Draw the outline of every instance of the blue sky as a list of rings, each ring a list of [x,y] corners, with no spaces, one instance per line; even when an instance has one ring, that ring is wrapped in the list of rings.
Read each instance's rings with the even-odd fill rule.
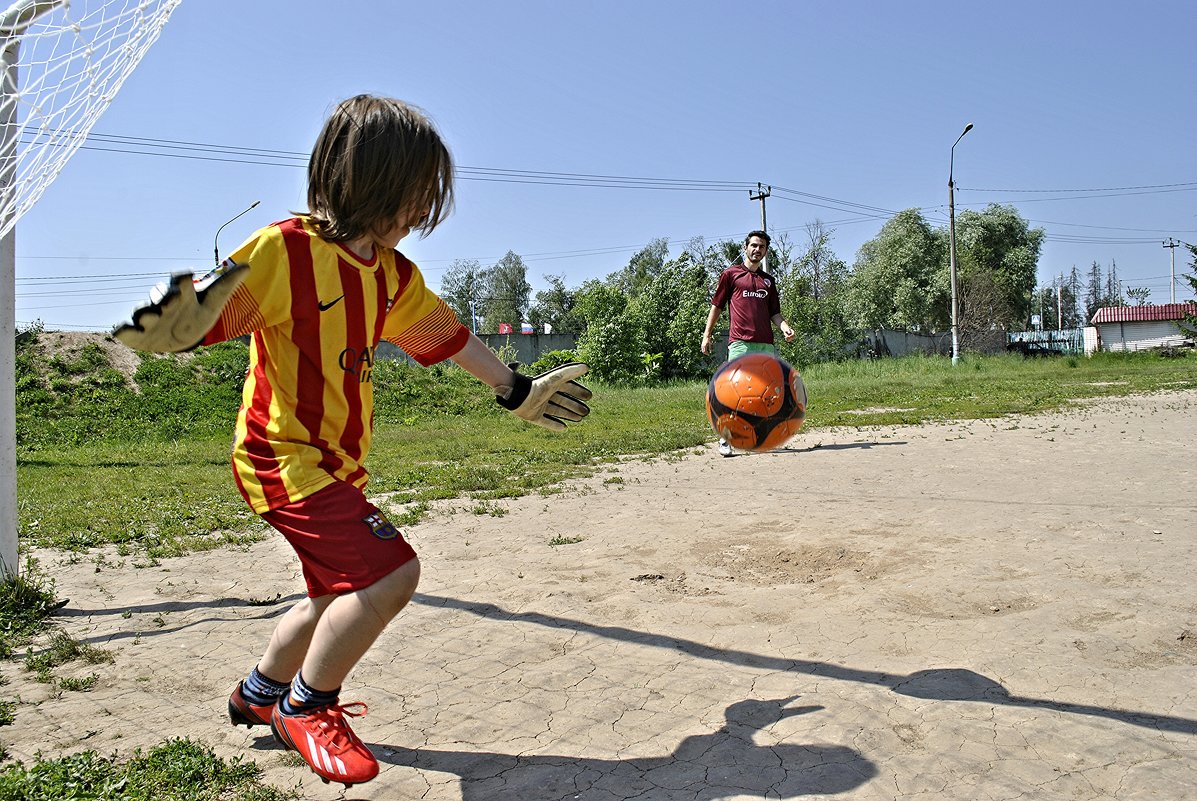
[[[524,257],[534,289],[545,288],[544,275],[562,275],[571,288],[615,271],[652,238],[667,237],[675,256],[690,237],[737,238],[760,223],[760,206],[746,191],[758,181],[775,188],[766,204],[769,228],[802,243],[815,219],[834,231],[831,248],[849,264],[892,212],[918,206],[932,224],[946,225],[949,151],[966,122],[976,126],[955,148],[956,210],[1008,202],[1048,234],[1038,271],[1043,284],[1059,273],[1114,262],[1125,287],[1147,286],[1156,304],[1169,301],[1169,237],[1197,243],[1197,54],[1190,39],[1197,13],[1190,0],[1151,2],[752,2],[667,1],[381,3],[376,0],[187,0],[96,127],[91,147],[80,151],[17,229],[17,321],[42,320],[48,329],[106,329],[123,319],[161,275],[211,265],[216,228],[257,200],[261,205],[224,229],[219,244],[226,254],[254,229],[303,208],[305,155],[332,104],[359,91],[393,95],[422,106],[435,120],[461,165],[478,168],[711,182],[719,189],[682,191],[461,180],[455,215],[426,240],[408,239],[399,248],[421,265],[434,288],[453,259],[476,259],[488,267],[510,249]],[[163,147],[112,145],[112,136],[220,146],[206,156],[174,146],[171,157],[109,150],[167,151]],[[1188,253],[1177,249],[1177,276],[1189,271]],[[1177,281],[1177,300],[1193,298],[1184,281]]]

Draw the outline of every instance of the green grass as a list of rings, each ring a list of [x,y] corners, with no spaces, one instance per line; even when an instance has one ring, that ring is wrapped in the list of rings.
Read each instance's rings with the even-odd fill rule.
[[[97,441],[84,445],[38,450],[18,457],[18,507],[22,541],[69,550],[83,550],[105,544],[119,544],[157,558],[256,540],[265,529],[237,492],[230,475],[227,434],[219,439],[198,438],[183,442],[125,441]]]
[[[47,626],[47,620],[59,603],[55,599],[52,581],[45,577],[32,559],[28,559],[19,575],[0,582],[0,658],[9,658]]]
[[[34,435],[18,422],[19,533],[23,544],[81,551],[106,543],[156,559],[207,548],[252,543],[265,529],[235,491],[228,462],[228,437],[232,427],[239,352],[227,347],[185,368],[163,359],[146,360],[139,372],[153,389],[132,405],[126,388],[114,388],[106,414],[122,419],[107,427],[94,404],[64,403],[41,385],[35,397],[56,425],[41,425]],[[502,514],[493,502],[534,493],[551,494],[567,479],[588,475],[606,463],[631,457],[649,458],[700,446],[714,439],[703,410],[704,383],[693,382],[651,387],[624,387],[596,385],[591,418],[559,435],[523,423],[498,408],[483,387],[458,368],[442,366],[426,370],[381,362],[375,376],[377,407],[369,493],[390,496],[384,505],[401,526],[420,522],[436,500],[464,499],[475,514]],[[989,417],[1046,411],[1083,398],[1197,387],[1197,358],[1191,353],[1175,358],[1145,353],[1040,359],[965,356],[956,367],[943,357],[915,357],[814,365],[803,372],[811,400],[805,429]],[[86,383],[91,368],[106,375],[91,356],[68,364],[71,380]],[[83,429],[94,435],[76,442]],[[130,425],[128,413],[145,426]]]
[[[144,753],[139,750],[126,760],[101,756],[92,750],[54,759],[40,758],[29,766],[13,764],[0,771],[0,801],[284,801],[298,797],[296,793],[283,791],[260,783],[261,771],[254,762],[237,758],[226,760],[217,757],[211,749],[187,739],[173,739]]]
[[[1144,352],[1123,354],[1106,353],[1093,356],[1028,359],[1015,355],[989,356],[964,356],[954,368],[947,358],[919,357],[814,365],[802,373],[811,395],[807,427],[912,424],[938,420],[969,419],[1036,413],[1057,409],[1075,400],[1175,389],[1197,389],[1197,357],[1191,352],[1175,359]]]
[[[26,670],[34,672],[38,681],[48,683],[53,681],[52,669],[80,659],[88,664],[112,663],[114,658],[111,652],[92,646],[80,643],[62,632],[56,632],[45,649],[36,654],[31,650],[27,653],[25,663]],[[73,685],[78,683],[63,679],[59,684],[65,689],[79,689]]]

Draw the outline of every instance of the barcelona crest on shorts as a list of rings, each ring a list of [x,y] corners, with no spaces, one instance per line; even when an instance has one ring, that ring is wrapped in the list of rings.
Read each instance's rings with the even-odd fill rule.
[[[395,539],[399,536],[400,532],[385,516],[381,511],[375,511],[362,520],[371,530],[374,535],[382,540],[391,540]]]

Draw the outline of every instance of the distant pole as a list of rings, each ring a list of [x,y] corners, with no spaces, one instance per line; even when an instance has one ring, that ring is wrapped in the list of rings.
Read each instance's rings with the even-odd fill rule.
[[[1063,282],[1057,287],[1057,330],[1062,330],[1063,327],[1062,322],[1062,294]]]
[[[1170,293],[1170,303],[1175,304],[1176,300],[1175,291],[1175,285],[1176,281],[1175,272],[1175,249],[1181,244],[1170,237],[1166,242],[1162,243],[1162,247],[1170,249],[1171,253],[1171,270]]]
[[[750,200],[756,201],[759,200],[761,205],[761,230],[767,232],[765,199],[771,195],[771,186],[765,186],[758,182],[758,190],[755,194],[749,189]]]
[[[765,226],[765,198],[768,198],[768,193],[772,192],[773,187],[767,187],[759,181],[757,183],[757,194],[753,194],[751,189],[748,190],[748,200],[760,200],[760,230],[768,234],[768,230]],[[760,261],[760,269],[766,269],[768,260],[768,248],[765,248],[765,255]]]
[[[954,160],[954,148],[964,136],[973,128],[973,124],[969,123],[954,143],[950,152],[950,165],[948,186],[949,190],[949,219],[951,316],[952,364],[957,365],[959,358],[958,313],[957,280],[957,257],[954,210],[954,182],[953,178]]]

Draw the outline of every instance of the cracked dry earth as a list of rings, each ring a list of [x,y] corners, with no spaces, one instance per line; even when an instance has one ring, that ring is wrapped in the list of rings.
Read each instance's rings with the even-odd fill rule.
[[[181,735],[212,744],[222,756],[246,755],[265,768],[265,779],[314,799],[731,801],[829,796],[847,799],[1180,799],[1197,797],[1197,462],[1197,392],[1183,391],[1082,404],[1050,415],[925,426],[805,432],[781,452],[721,459],[710,448],[650,462],[630,461],[554,495],[505,502],[504,516],[477,516],[451,503],[408,532],[425,565],[421,591],[348,680],[343,699],[365,701],[371,712],[354,725],[383,765],[376,781],[349,789],[323,784],[281,752],[265,729],[234,729],[223,716],[227,692],[253,663],[280,613],[302,587],[296,563],[277,537],[238,551],[199,554],[140,569],[127,560],[37,555],[55,570],[60,595],[72,599],[61,621],[70,635],[114,652],[114,663],[76,669],[100,674],[94,690],[54,696],[13,663],[4,666],[7,697],[22,701],[0,737],[19,760],[86,749],[124,753]]]

